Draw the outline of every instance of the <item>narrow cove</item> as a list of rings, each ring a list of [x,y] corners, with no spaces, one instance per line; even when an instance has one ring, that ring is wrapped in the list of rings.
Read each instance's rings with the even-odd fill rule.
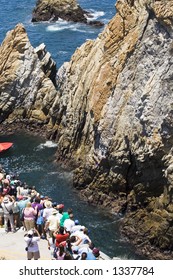
[[[34,185],[39,192],[51,197],[53,201],[64,204],[66,209],[69,207],[73,208],[75,218],[79,220],[80,223],[88,228],[90,232],[90,237],[99,249],[111,257],[116,257],[124,259],[141,259],[141,257],[135,254],[135,249],[119,234],[119,224],[122,217],[115,216],[111,215],[105,211],[89,204],[81,200],[77,192],[73,187],[73,176],[72,172],[65,170],[59,165],[55,164],[55,158],[56,146],[55,144],[40,137],[31,135],[24,133],[17,133],[15,134],[0,136],[0,142],[4,142],[9,141],[14,143],[13,147],[9,150],[0,154],[0,164],[4,167],[7,172],[18,173],[22,181],[26,182],[30,186]]]

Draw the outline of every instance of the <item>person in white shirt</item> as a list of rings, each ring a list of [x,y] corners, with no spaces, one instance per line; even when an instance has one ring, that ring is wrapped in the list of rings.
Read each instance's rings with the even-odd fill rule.
[[[43,212],[43,216],[45,223],[50,215],[51,215],[54,208],[52,206],[52,202],[48,200],[47,199],[44,203],[45,208],[44,208]]]
[[[4,222],[5,232],[8,232],[8,221],[10,224],[11,230],[14,234],[15,230],[14,224],[13,213],[14,199],[10,196],[9,195],[5,195],[1,204],[3,210],[4,216]]]
[[[29,230],[27,234],[24,238],[25,242],[26,242],[27,246],[25,249],[27,252],[27,259],[30,260],[33,258],[35,259],[33,260],[38,260],[40,257],[40,253],[38,243],[39,240],[40,242],[40,236],[39,232],[35,229],[33,230]]]
[[[86,226],[79,225],[79,221],[77,220],[73,221],[75,222],[75,224],[71,229],[71,233],[74,233],[75,231],[79,231],[84,229],[85,227]]]
[[[64,228],[67,230],[65,231],[71,233],[72,227],[75,226],[75,223],[73,219],[74,217],[72,213],[68,216],[70,217],[64,221]]]
[[[54,209],[53,208],[52,213],[48,218],[45,224],[45,228],[44,229],[46,233],[47,229],[49,230],[49,236],[52,237],[53,237],[53,232],[57,230],[59,227],[60,226],[59,221],[56,215],[57,215],[57,211],[58,210]]]
[[[58,205],[57,205],[56,209],[58,210],[57,215],[56,215],[59,221],[59,223],[63,215],[62,212],[63,214],[64,205],[62,204]]]
[[[86,244],[84,243],[91,244],[91,240],[88,235],[88,229],[86,227],[82,230],[79,230],[72,233],[71,236],[77,236],[82,239],[81,243],[79,244]]]

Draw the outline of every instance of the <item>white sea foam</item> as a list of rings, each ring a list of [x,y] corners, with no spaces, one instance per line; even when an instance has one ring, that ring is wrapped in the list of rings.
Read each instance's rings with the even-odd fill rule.
[[[88,21],[98,20],[97,19],[104,16],[106,14],[102,11],[100,11],[90,10],[89,12],[91,16],[92,17],[87,17]]]
[[[67,54],[69,52],[65,51],[60,51],[57,53],[62,54]]]
[[[46,143],[41,143],[37,148],[37,150],[42,149],[46,147],[49,148],[53,148],[57,147],[57,144],[49,140],[49,141],[44,142]]]
[[[88,33],[94,33],[94,31],[93,30],[89,30],[86,28],[88,27],[83,24],[77,23],[73,23],[65,21],[64,21],[60,20],[62,21],[57,21],[57,22],[46,27],[46,31],[49,32],[59,32],[63,31],[68,30],[75,32]]]
[[[69,30],[75,32],[86,33],[90,33],[90,34],[95,32],[95,31],[89,28],[88,27],[88,26],[82,23],[76,23],[70,22],[60,19],[54,23],[51,24],[46,27],[46,31],[49,32],[60,32],[65,30]],[[87,20],[89,21],[98,20],[96,19],[104,15],[104,12],[100,11],[96,11],[92,10],[90,13],[91,17],[87,17]]]

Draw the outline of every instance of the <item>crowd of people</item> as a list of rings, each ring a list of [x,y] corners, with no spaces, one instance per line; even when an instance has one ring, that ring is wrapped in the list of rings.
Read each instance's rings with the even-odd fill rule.
[[[35,187],[36,186],[29,186],[20,180],[19,175],[9,174],[0,166],[0,227],[4,227],[6,234],[10,231],[13,233],[22,228],[24,232],[24,240],[26,243],[27,260],[33,259],[37,261],[40,257],[39,243],[40,239],[44,239],[47,244],[50,251],[50,259],[55,260],[98,260],[101,252],[95,246],[91,239],[90,239],[88,230],[85,226],[81,225],[77,219],[75,219],[72,207],[65,211],[64,204],[55,202],[49,197],[39,193]]]

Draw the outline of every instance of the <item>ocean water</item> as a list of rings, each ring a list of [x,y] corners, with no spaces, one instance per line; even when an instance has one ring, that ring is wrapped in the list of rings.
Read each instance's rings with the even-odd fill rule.
[[[0,44],[4,39],[7,32],[15,27],[17,23],[23,23],[26,29],[29,38],[32,45],[35,47],[44,42],[47,48],[47,51],[49,51],[56,62],[59,68],[65,61],[69,61],[71,56],[74,52],[76,48],[80,46],[88,39],[95,39],[104,27],[100,28],[85,25],[78,23],[71,23],[64,21],[60,21],[53,23],[48,22],[40,23],[31,23],[32,11],[36,4],[36,0],[10,0],[8,1],[4,0],[0,0],[0,17],[1,21],[0,26]],[[82,8],[90,12],[93,16],[93,20],[100,20],[106,24],[116,13],[115,4],[116,0],[78,0],[78,2]]]
[[[134,247],[129,244],[125,238],[120,235],[119,226],[122,218],[114,215],[110,215],[106,210],[90,205],[86,202],[82,201],[78,195],[77,191],[73,187],[73,176],[72,172],[65,170],[59,165],[55,164],[55,160],[56,144],[50,141],[46,141],[40,137],[33,136],[23,133],[18,133],[10,135],[0,135],[0,142],[14,142],[13,147],[7,151],[0,154],[0,163],[5,169],[7,173],[15,174],[19,174],[21,180],[31,186],[35,186],[38,191],[42,194],[50,196],[54,202],[65,204],[65,209],[73,208],[75,219],[79,220],[81,224],[86,226],[90,232],[90,237],[92,240],[103,252],[111,257],[115,257],[123,259],[143,259],[135,253]]]
[[[0,155],[0,162],[8,172],[19,173],[21,179],[31,185],[35,185],[40,192],[50,196],[54,201],[65,204],[65,208],[72,207],[76,217],[83,224],[89,228],[91,238],[102,251],[112,257],[117,257],[125,259],[142,259],[135,252],[134,248],[119,234],[119,225],[121,218],[116,216],[112,216],[105,211],[101,210],[82,201],[73,187],[72,178],[73,174],[70,172],[61,168],[54,163],[56,149],[56,145],[51,142],[45,142],[45,140],[39,137],[35,137],[21,133],[8,136],[0,134],[0,142],[14,142],[13,148],[6,152]],[[32,11],[36,4],[36,0],[0,0],[0,44],[3,41],[8,31],[13,29],[17,23],[23,23],[26,29],[31,44],[35,47],[44,42],[48,50],[59,67],[66,61],[69,61],[76,48],[82,44],[88,39],[95,39],[103,28],[98,28],[84,25],[78,23],[76,24],[63,21],[59,21],[54,23],[47,22],[41,23],[31,23],[31,17]],[[77,0],[81,7],[89,11],[93,14],[93,19],[102,21],[106,24],[116,14],[115,5],[115,0]]]

